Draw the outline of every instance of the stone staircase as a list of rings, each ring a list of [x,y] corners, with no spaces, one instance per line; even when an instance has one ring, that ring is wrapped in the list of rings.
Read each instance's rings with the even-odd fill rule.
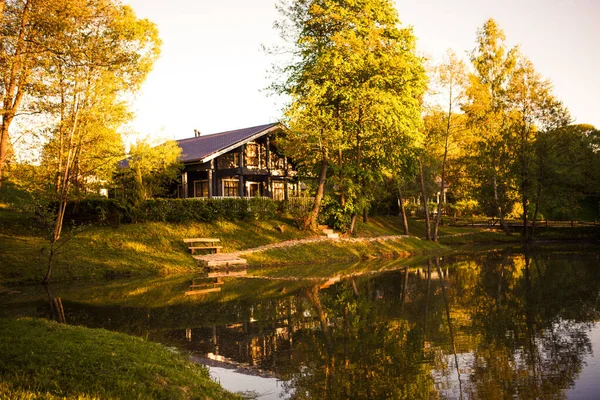
[[[332,229],[329,228],[325,225],[320,225],[319,228],[329,239],[339,239],[339,233],[337,233]]]

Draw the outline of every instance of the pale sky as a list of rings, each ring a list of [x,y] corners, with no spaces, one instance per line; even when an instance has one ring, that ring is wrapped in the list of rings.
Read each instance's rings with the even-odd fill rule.
[[[193,136],[193,128],[205,134],[246,127],[277,121],[281,114],[281,100],[270,96],[263,90],[270,82],[267,74],[274,59],[263,52],[260,45],[271,45],[278,42],[278,34],[271,26],[278,17],[273,0],[122,0],[131,6],[139,17],[147,18],[157,24],[163,42],[162,53],[132,107],[137,116],[131,128],[139,134],[153,138],[179,139]],[[413,26],[419,53],[438,59],[450,48],[464,57],[474,48],[476,31],[490,17],[494,18],[505,32],[509,45],[520,45],[523,53],[531,59],[538,72],[553,82],[556,96],[566,104],[577,123],[591,123],[600,129],[600,22],[600,0],[395,0],[402,24]]]

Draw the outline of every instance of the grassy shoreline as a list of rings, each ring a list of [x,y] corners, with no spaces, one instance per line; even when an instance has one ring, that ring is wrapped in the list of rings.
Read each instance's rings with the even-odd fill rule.
[[[182,224],[152,222],[137,224],[125,224],[117,228],[102,226],[92,226],[79,233],[63,247],[61,254],[56,257],[52,280],[56,282],[79,280],[104,281],[124,277],[164,276],[188,274],[199,271],[196,262],[189,254],[181,239],[188,237],[216,237],[221,239],[224,252],[238,251],[286,241],[316,237],[318,233],[299,230],[291,220],[282,218],[268,221],[220,221],[212,223],[199,222]],[[251,266],[266,265],[293,265],[394,258],[448,251],[450,246],[483,243],[521,243],[520,235],[507,236],[502,232],[470,227],[441,226],[439,243],[418,239],[425,236],[424,222],[413,219],[409,220],[411,235],[415,237],[392,240],[367,241],[368,238],[402,235],[401,220],[397,217],[374,217],[367,223],[358,222],[356,237],[366,241],[325,241],[243,255]],[[0,271],[0,285],[9,286],[40,283],[47,265],[48,243],[41,232],[35,230],[35,222],[30,216],[5,209],[0,209],[0,253],[2,257],[2,267]],[[541,239],[565,239],[572,237],[579,240],[600,237],[600,229],[552,230],[540,230]]]
[[[40,319],[0,319],[0,398],[44,399],[78,398],[83,399],[106,398],[134,399],[141,398],[172,399],[239,399],[239,397],[226,391],[211,379],[205,367],[188,361],[186,357],[162,345],[145,341],[139,338],[109,331],[67,325]]]

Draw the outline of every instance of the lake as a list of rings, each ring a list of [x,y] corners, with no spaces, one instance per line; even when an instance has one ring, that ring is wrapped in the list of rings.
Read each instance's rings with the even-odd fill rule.
[[[259,399],[304,398],[320,399],[513,398],[552,398],[587,399],[600,397],[600,250],[597,246],[568,244],[560,246],[513,247],[459,251],[441,256],[337,266],[286,267],[285,272],[267,269],[233,272],[239,276],[204,275],[143,280],[116,280],[95,285],[72,283],[38,287],[11,288],[12,293],[0,295],[0,316],[32,316],[56,319],[68,323],[112,330],[139,336],[177,348],[210,367],[211,374],[229,390],[251,392]]]

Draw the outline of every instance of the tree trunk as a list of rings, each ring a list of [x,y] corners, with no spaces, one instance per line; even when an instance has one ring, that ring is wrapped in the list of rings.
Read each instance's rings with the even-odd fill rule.
[[[351,216],[350,233],[350,234],[354,234],[355,227],[357,218],[357,215],[354,211]]]
[[[3,186],[4,177],[5,173],[5,165],[8,157],[9,137],[8,127],[9,123],[5,117],[3,117],[0,134],[0,190]]]
[[[400,184],[398,182],[398,201],[402,219],[404,235],[409,235],[409,227],[408,225],[406,212],[403,200]]]
[[[438,202],[437,212],[433,236],[433,241],[436,242],[438,241],[438,233],[442,210],[442,205],[444,197],[445,170],[447,159],[449,140],[449,135],[451,124],[451,118],[452,104],[451,101],[448,112],[444,152],[443,158],[441,175],[440,192],[440,198]],[[452,97],[449,98],[452,99]]]
[[[14,50],[14,59],[10,70],[7,76],[2,77],[4,85],[2,104],[0,106],[1,110],[2,122],[0,128],[0,189],[2,188],[9,149],[11,145],[9,135],[9,128],[21,104],[29,78],[28,66],[22,57],[27,57],[32,40],[28,40],[29,25],[32,2],[27,0],[24,4],[20,22],[20,26]]]
[[[521,193],[522,197],[523,217],[523,228],[522,235],[525,241],[529,239],[528,218],[528,203],[527,192],[529,183],[528,182],[527,173],[526,150],[526,146],[528,138],[527,129],[526,127],[522,129],[521,136],[521,147],[520,151],[521,171]]]
[[[422,161],[420,157],[418,158],[420,178],[421,188],[421,192],[424,205],[423,204],[425,216],[426,230],[426,239],[431,241],[430,222],[427,202],[427,198],[425,190],[424,177],[423,172]]]
[[[535,206],[533,218],[532,223],[531,238],[533,238],[535,234],[535,231],[536,223],[541,195],[541,185],[538,181],[537,189],[537,193],[535,202]]]
[[[504,218],[504,216],[502,208],[499,203],[498,191],[497,182],[495,171],[492,180],[494,196],[494,202],[498,212],[501,226],[506,234],[510,236],[512,235],[512,234],[509,229]]]
[[[306,230],[314,228],[316,224],[317,219],[320,209],[321,202],[324,194],[324,188],[326,180],[327,171],[328,165],[328,159],[325,153],[323,153],[321,163],[321,168],[319,176],[318,186],[314,204],[313,209],[305,220],[304,227]]]
[[[366,207],[364,210],[363,208],[363,223],[368,223],[368,211]]]

